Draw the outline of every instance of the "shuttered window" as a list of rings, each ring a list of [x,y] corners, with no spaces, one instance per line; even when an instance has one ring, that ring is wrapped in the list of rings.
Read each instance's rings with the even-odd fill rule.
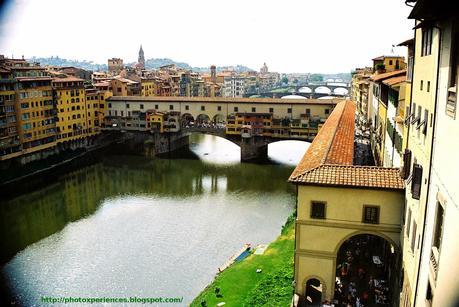
[[[314,201],[312,202],[311,203],[311,218],[320,219],[325,219],[325,202],[322,202]]]
[[[409,149],[405,149],[405,151],[403,157],[403,166],[401,172],[401,177],[406,180],[409,176],[410,175],[411,159],[411,152]]]
[[[413,222],[413,232],[412,234],[410,247],[412,252],[414,252],[415,245],[416,241],[417,230],[417,226],[416,222]]]
[[[365,205],[364,207],[363,214],[363,223],[379,224],[379,213],[380,208],[376,206],[369,206]]]
[[[411,188],[412,198],[416,199],[420,199],[422,180],[422,166],[418,164],[414,164],[413,169],[413,173],[412,177]]]

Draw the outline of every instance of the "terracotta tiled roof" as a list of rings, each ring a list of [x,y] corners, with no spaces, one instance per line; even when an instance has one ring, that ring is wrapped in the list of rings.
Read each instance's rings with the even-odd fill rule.
[[[338,103],[306,152],[304,156],[291,175],[289,181],[296,184],[317,185],[352,187],[362,187],[378,189],[404,189],[404,181],[399,177],[399,168],[386,168],[370,166],[359,166],[353,165],[354,151],[354,144],[355,114],[356,107],[354,102],[348,100]]]
[[[297,166],[291,175],[289,180],[292,181],[299,176],[323,164],[339,164],[352,165],[353,161],[354,143],[354,126],[355,111],[356,107],[354,102],[347,100],[337,104],[335,108],[319,131],[314,140]]]
[[[406,80],[406,74],[404,75],[398,76],[387,79],[383,81],[383,83],[389,86],[390,86],[403,82],[407,81]]]
[[[411,39],[408,39],[398,44],[397,46],[409,46],[414,44],[414,38],[409,38]]]
[[[53,83],[68,82],[82,82],[85,80],[75,77],[72,76],[68,76],[63,78],[61,77],[57,77],[53,78]]]
[[[312,185],[342,186],[349,187],[363,187],[379,189],[404,190],[404,180],[400,177],[398,168],[389,168],[369,166],[335,165],[324,164],[300,175],[295,178],[289,180],[294,183],[304,183]]]
[[[392,56],[391,55],[387,56],[383,55],[384,56],[380,56],[372,59],[373,61],[378,60],[384,60],[386,58],[404,58],[401,56],[394,56],[396,55]]]
[[[378,81],[393,77],[398,76],[404,74],[406,74],[406,69],[402,69],[404,70],[398,70],[390,72],[388,72],[380,74],[374,74],[369,78],[374,81]]]

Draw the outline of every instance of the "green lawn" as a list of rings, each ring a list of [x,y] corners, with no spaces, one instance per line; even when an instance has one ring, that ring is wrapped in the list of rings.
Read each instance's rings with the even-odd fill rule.
[[[294,224],[290,218],[283,234],[271,243],[263,255],[251,255],[241,262],[232,265],[222,273],[192,302],[191,306],[202,306],[201,302],[205,301],[207,306],[216,306],[217,303],[224,302],[226,303],[225,307],[238,306],[289,306],[292,298],[293,290],[292,284],[293,278],[294,232]],[[215,292],[216,287],[220,288],[221,297],[217,298]],[[262,269],[262,273],[255,273],[258,268]]]

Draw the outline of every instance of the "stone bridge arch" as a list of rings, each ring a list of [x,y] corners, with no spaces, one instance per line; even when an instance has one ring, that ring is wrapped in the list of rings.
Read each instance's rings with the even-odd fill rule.
[[[319,86],[314,89],[314,93],[319,94],[325,94],[329,95],[333,92],[332,91],[329,87],[322,85],[323,86]]]
[[[210,116],[205,113],[200,113],[197,117],[196,115],[195,122],[198,123],[207,123],[211,122],[211,120]]]
[[[333,89],[333,94],[338,95],[344,96],[348,95],[349,91],[347,88],[341,87],[337,87]]]
[[[226,124],[227,119],[225,115],[220,113],[218,113],[213,116],[212,121],[214,123],[225,122]]]
[[[313,89],[310,88],[312,87],[306,86],[302,86],[304,87],[300,87],[297,92],[301,94],[309,94],[313,93]]]

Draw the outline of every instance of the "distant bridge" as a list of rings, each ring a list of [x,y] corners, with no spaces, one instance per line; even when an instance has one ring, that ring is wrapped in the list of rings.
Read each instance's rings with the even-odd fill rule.
[[[350,90],[350,86],[348,83],[340,82],[324,82],[326,83],[314,84],[305,84],[297,85],[293,87],[289,86],[279,88],[266,92],[259,94],[263,97],[276,98],[281,98],[288,95],[295,95],[313,99],[318,98],[325,96],[331,96],[344,97],[348,96]]]

